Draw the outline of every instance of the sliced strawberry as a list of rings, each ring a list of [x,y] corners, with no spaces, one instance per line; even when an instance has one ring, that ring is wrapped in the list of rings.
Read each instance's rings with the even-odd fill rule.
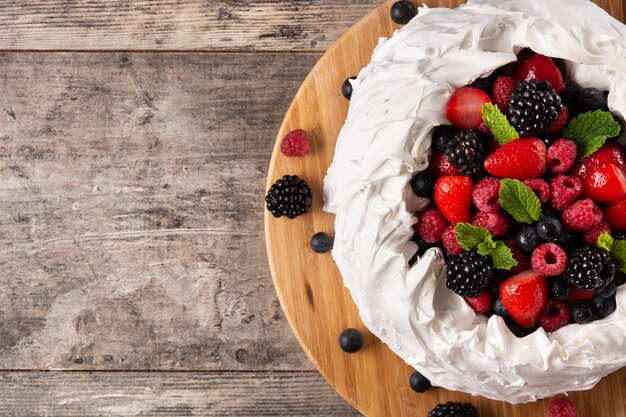
[[[478,88],[470,87],[462,87],[451,96],[447,105],[447,116],[451,123],[457,127],[464,130],[473,130],[478,129],[483,122],[482,117],[482,106],[486,103],[492,102],[487,94]]]
[[[500,284],[500,296],[504,306],[509,314],[517,323],[526,328],[530,328],[534,326],[542,311],[547,300],[547,286],[546,279],[536,272],[532,270],[527,270],[506,280]]]
[[[443,176],[453,176],[460,175],[460,173],[456,167],[450,163],[446,154],[440,151],[435,151],[433,154],[430,165],[430,170],[434,175],[438,177]]]
[[[445,176],[438,179],[435,186],[434,197],[435,202],[440,211],[453,226],[460,222],[468,223],[470,219],[470,211],[472,200],[473,182],[469,177],[463,176]]]
[[[617,142],[608,142],[592,155],[584,159],[582,162],[575,164],[571,171],[574,176],[584,179],[592,173],[595,172],[603,166],[610,164],[618,166],[621,170],[626,171],[626,156],[622,147]]]
[[[604,215],[605,219],[609,224],[612,227],[619,230],[626,231],[626,199],[607,205],[604,209]]]
[[[623,171],[613,164],[609,164],[602,167],[587,177],[583,183],[584,195],[590,198],[596,202],[606,203],[607,202],[614,202],[623,199],[626,195],[626,176]]]
[[[537,54],[530,57],[518,67],[514,74],[516,78],[521,81],[528,81],[532,79],[543,80],[549,82],[557,93],[560,94],[565,90],[566,84],[562,74],[557,66],[551,58],[540,54]]]
[[[545,143],[539,139],[533,138],[527,138],[525,139],[518,139],[510,142],[498,149],[485,160],[484,167],[492,175],[502,178],[512,178],[521,180],[537,178],[541,177],[545,173],[546,165],[546,156],[547,152]]]
[[[505,115],[508,111],[510,98],[512,91],[517,87],[518,81],[511,77],[506,76],[498,77],[494,83],[492,96],[494,102]]]

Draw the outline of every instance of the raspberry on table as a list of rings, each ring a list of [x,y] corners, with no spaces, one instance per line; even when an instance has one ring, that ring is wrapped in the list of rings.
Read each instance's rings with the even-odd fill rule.
[[[574,403],[567,397],[560,397],[555,399],[550,403],[548,411],[548,417],[579,417],[578,411]]]
[[[308,137],[305,131],[301,129],[299,129],[288,133],[282,140],[280,146],[281,151],[285,156],[290,157],[304,156],[308,154],[310,150]]]
[[[607,222],[603,220],[598,224],[589,229],[584,232],[584,239],[586,244],[592,246],[596,246],[597,242],[600,235],[605,232],[611,234],[611,228]]]
[[[548,300],[540,317],[539,318],[539,325],[547,332],[553,332],[566,325],[570,321],[571,314],[569,306],[564,302],[556,300]]]
[[[558,139],[547,149],[547,167],[556,174],[562,174],[569,170],[573,165],[576,159],[577,153],[577,148],[575,143],[568,139]]]
[[[456,239],[457,235],[454,230],[454,226],[448,226],[443,233],[442,238],[443,245],[447,252],[454,256],[460,254],[463,250],[463,249]]]
[[[418,214],[418,222],[414,226],[415,231],[426,243],[436,243],[440,241],[444,231],[448,225],[446,220],[439,210],[432,208]]]
[[[559,175],[550,182],[550,202],[553,207],[558,210],[564,210],[574,203],[582,193],[583,189],[582,183],[580,179],[576,177],[563,175]]]
[[[501,212],[495,213],[490,213],[479,211],[473,218],[471,222],[472,225],[485,228],[495,237],[498,238],[504,236],[510,228],[510,220],[507,214]]]
[[[552,133],[556,133],[562,131],[566,126],[569,119],[569,109],[565,106],[563,106],[563,109],[555,121],[548,127],[547,131]]]
[[[501,207],[499,199],[500,183],[499,179],[491,177],[488,177],[483,179],[475,185],[475,187],[472,193],[472,197],[474,204],[480,211],[490,213],[496,213],[500,211]]]
[[[553,243],[546,243],[537,247],[533,252],[531,259],[531,265],[535,271],[544,276],[554,276],[562,274],[564,272],[567,265],[567,254],[561,247]]]
[[[513,78],[508,76],[499,76],[494,83],[492,97],[495,103],[504,115],[508,112],[511,94],[517,87],[519,82]]]
[[[527,179],[522,182],[531,189],[536,194],[540,201],[542,205],[549,201],[551,193],[550,191],[550,187],[546,181],[541,179]]]
[[[562,215],[562,222],[565,227],[571,230],[578,231],[588,230],[602,221],[602,212],[596,204],[590,199],[584,199],[576,202],[565,210]]]

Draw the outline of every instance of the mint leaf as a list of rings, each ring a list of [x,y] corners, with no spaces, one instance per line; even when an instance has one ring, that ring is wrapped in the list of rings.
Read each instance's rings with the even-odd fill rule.
[[[579,161],[594,153],[605,143],[607,139],[618,135],[620,131],[620,124],[615,120],[610,112],[599,110],[595,111],[582,114],[572,120],[563,131],[561,136],[575,142],[577,146],[577,158]]]
[[[497,241],[494,248],[490,254],[494,267],[498,269],[502,269],[509,270],[514,266],[518,265],[518,263],[513,256],[511,249],[502,241]]]
[[[519,134],[513,126],[509,122],[507,118],[500,110],[497,106],[490,103],[485,103],[482,107],[481,112],[484,123],[488,126],[492,134],[501,146],[514,140],[519,138]]]
[[[486,256],[490,254],[497,246],[496,242],[494,242],[491,235],[489,235],[483,242],[479,244],[477,249],[477,253],[483,256]]]
[[[527,186],[518,180],[512,179],[502,179],[499,197],[502,208],[510,214],[513,218],[519,222],[530,223],[539,220],[542,213],[541,204],[535,193]]]
[[[622,240],[615,240],[611,248],[610,254],[613,261],[618,269],[626,274],[626,241]]]
[[[481,227],[477,227],[467,223],[459,223],[455,226],[454,231],[457,235],[457,241],[463,249],[469,251],[475,249],[488,238],[491,238],[491,234],[485,229]]]
[[[610,252],[612,246],[614,242],[614,240],[609,233],[605,232],[604,232],[598,237],[597,242],[597,247],[605,250]]]

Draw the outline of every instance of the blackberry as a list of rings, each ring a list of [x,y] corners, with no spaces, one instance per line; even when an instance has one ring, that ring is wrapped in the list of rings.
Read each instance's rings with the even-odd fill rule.
[[[508,118],[511,123],[517,130],[521,137],[530,137],[542,133],[556,120],[563,109],[563,105],[559,96],[548,82],[544,81],[531,80],[524,82],[520,82],[518,86],[511,94],[508,114]]]
[[[440,151],[444,152],[448,144],[453,138],[457,132],[457,129],[453,126],[445,125],[441,125],[433,128],[432,139],[432,145],[436,149]]]
[[[585,290],[595,290],[604,287],[613,281],[616,269],[607,251],[597,248],[589,246],[583,246],[574,250],[568,260],[568,265],[564,275],[565,280],[569,283]]]
[[[312,204],[313,195],[313,191],[306,182],[297,176],[286,175],[271,186],[265,199],[267,204],[267,209],[271,212],[274,217],[286,216],[291,219],[308,212]]]
[[[483,171],[483,165],[485,158],[485,148],[484,144],[486,140],[483,133],[478,131],[460,131],[446,145],[445,152],[451,164],[458,168],[461,174],[475,179],[479,178]]]
[[[476,297],[488,286],[489,282],[493,277],[493,268],[489,259],[480,255],[474,251],[463,252],[459,255],[450,257],[447,263],[447,287],[459,295],[471,298]]]
[[[472,405],[468,403],[463,404],[456,402],[449,402],[437,405],[434,409],[429,412],[428,417],[478,417],[479,415],[477,409]]]

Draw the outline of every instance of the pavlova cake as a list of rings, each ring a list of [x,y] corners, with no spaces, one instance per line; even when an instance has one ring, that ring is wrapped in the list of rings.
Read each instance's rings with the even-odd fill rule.
[[[590,389],[604,376],[626,365],[626,164],[622,118],[626,115],[626,27],[588,0],[476,0],[455,9],[421,7],[417,16],[389,39],[380,41],[368,66],[350,83],[353,91],[349,113],[337,143],[334,161],[324,180],[324,209],[336,214],[334,258],[367,327],[403,359],[437,386],[513,403],[527,402],[568,391]]]

